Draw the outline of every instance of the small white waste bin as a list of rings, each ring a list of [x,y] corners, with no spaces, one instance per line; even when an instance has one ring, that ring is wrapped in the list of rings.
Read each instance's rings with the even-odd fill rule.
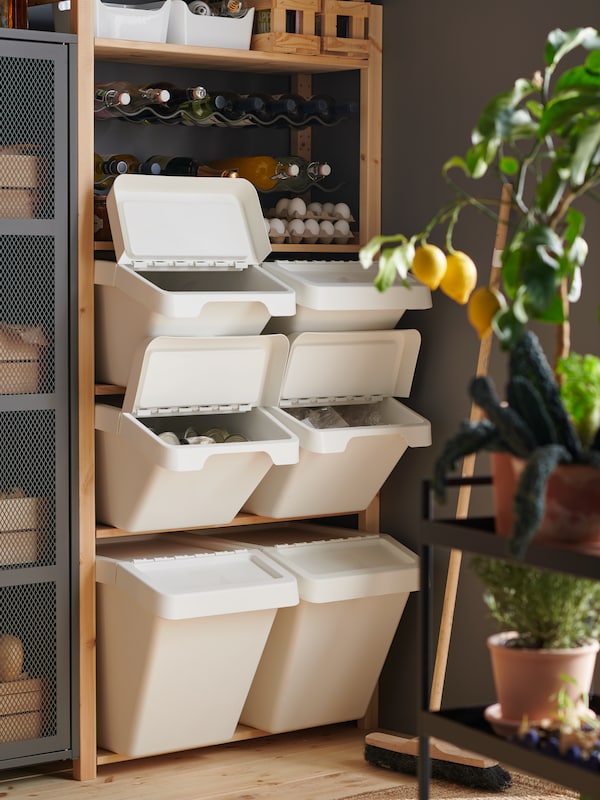
[[[300,449],[297,463],[272,467],[244,504],[245,511],[277,519],[287,517],[314,516],[355,512],[368,506],[408,447],[428,446],[431,442],[430,422],[395,399],[409,394],[420,345],[420,334],[415,330],[384,330],[305,333],[289,335],[291,346],[283,382],[280,407],[270,409],[274,417],[299,439]],[[337,417],[338,411],[344,416],[331,427],[315,427],[314,419]]]
[[[99,260],[95,262],[96,381],[126,386],[134,352],[145,339],[160,336],[219,336],[260,334],[272,315],[290,315],[295,313],[295,292],[261,267],[260,262],[271,252],[257,190],[246,179],[204,178],[126,174],[117,177],[107,197],[107,208],[113,239],[116,261]]]
[[[278,608],[299,602],[296,579],[262,552],[247,549],[236,552],[217,552],[175,544],[165,535],[159,541],[139,536],[135,541],[100,544],[96,570],[98,622],[98,742],[101,747],[128,756],[142,756],[225,742],[233,737],[248,691]]]
[[[298,439],[264,407],[277,404],[289,345],[285,336],[276,334],[244,337],[156,337],[140,348],[135,357],[122,408],[106,403],[97,403],[95,413],[96,439],[96,503],[98,520],[126,531],[140,532],[229,523],[273,464],[290,464],[298,460]],[[200,438],[210,432],[213,443]]]
[[[373,285],[377,272],[377,265],[366,270],[359,261],[290,261],[277,260],[264,264],[266,270],[294,290],[296,297],[296,312],[293,316],[269,320],[266,331],[290,333],[309,331],[377,330],[395,327],[406,310],[426,309],[431,307],[431,294],[428,288],[410,276],[404,282],[398,277],[389,289],[382,293]]]
[[[324,725],[360,718],[365,714],[410,593],[419,589],[419,563],[416,555],[389,536],[382,534],[366,534],[339,528],[298,523],[277,523],[264,526],[183,535],[197,540],[199,546],[220,548],[257,547],[295,576],[298,582],[300,601],[298,605],[278,611],[240,718],[243,724],[273,733]]]

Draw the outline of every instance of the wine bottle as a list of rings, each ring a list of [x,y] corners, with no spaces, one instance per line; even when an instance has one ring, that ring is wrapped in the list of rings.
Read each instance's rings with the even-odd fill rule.
[[[248,179],[259,191],[267,192],[277,190],[283,191],[287,189],[288,182],[299,175],[300,169],[297,163],[292,161],[293,157],[289,156],[278,158],[267,155],[259,155],[215,160],[208,162],[210,166],[222,169],[234,169],[238,171],[240,177]]]
[[[262,107],[256,108],[249,112],[254,119],[261,124],[268,125],[280,117],[289,122],[298,110],[298,102],[293,95],[284,95],[277,97],[265,94],[257,93],[251,93],[247,97],[258,97],[262,102]]]
[[[284,188],[288,191],[301,194],[308,190],[314,185],[330,175],[332,171],[331,167],[328,162],[313,161],[309,162],[299,157],[290,157],[299,167],[299,172],[297,176],[291,177]]]
[[[345,117],[349,117],[359,112],[359,104],[355,102],[339,103],[331,96],[322,94],[318,94],[313,96],[304,103],[304,111],[307,117],[313,115],[317,117],[322,123],[330,125]]]
[[[109,89],[101,87],[96,87],[94,94],[94,113],[97,118],[105,118],[114,116],[114,107],[123,107],[129,105],[131,101],[131,97],[129,93],[124,91],[120,91],[116,89]]]
[[[179,87],[167,82],[161,82],[161,88],[169,92],[169,99],[164,102],[154,103],[140,110],[135,116],[137,122],[145,121],[152,122],[176,124],[180,122],[181,113],[181,108],[192,101],[204,100],[207,96],[207,92],[204,86],[199,85],[190,87]]]
[[[28,16],[28,4],[27,0],[0,0],[0,28],[9,28],[28,29],[29,25]]]
[[[148,86],[140,87],[124,81],[115,81],[96,85],[95,89],[103,89],[114,90],[127,93],[130,97],[130,102],[124,106],[112,106],[107,109],[110,116],[118,116],[132,119],[143,110],[148,108],[150,105],[168,102],[170,98],[170,94],[168,90],[160,87]]]
[[[237,173],[233,170],[229,169],[218,169],[204,164],[192,158],[180,156],[158,155],[153,155],[144,161],[140,166],[140,171],[145,173],[178,176],[213,177],[237,177]]]
[[[228,104],[227,99],[221,95],[215,95],[209,94],[201,100],[191,100],[180,104],[178,114],[183,124],[192,125],[211,125],[218,121],[214,119],[215,112],[221,114]]]
[[[215,98],[219,98],[220,107],[216,112],[229,124],[252,124],[252,119],[249,119],[249,115],[253,116],[262,111],[265,105],[263,98],[257,94],[242,95],[232,91],[224,90],[212,93]]]
[[[117,175],[129,172],[138,172],[140,164],[139,161],[134,155],[127,153],[114,154],[103,156],[95,152],[94,157],[94,183],[98,185],[107,186],[111,184]]]

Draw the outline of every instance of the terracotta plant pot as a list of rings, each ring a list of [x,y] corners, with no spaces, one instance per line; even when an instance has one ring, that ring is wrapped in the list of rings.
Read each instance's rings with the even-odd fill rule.
[[[558,465],[548,480],[545,497],[545,513],[533,539],[577,543],[600,541],[600,469],[582,464]],[[496,533],[503,536],[511,536],[514,520],[513,499],[518,479],[525,465],[524,461],[506,453],[493,453],[491,457],[494,499]]]
[[[575,702],[590,691],[599,643],[593,642],[580,648],[551,650],[542,649],[538,650],[517,648],[505,644],[519,635],[515,632],[504,632],[488,637],[487,644],[490,652],[494,682],[502,720],[518,724],[525,714],[531,723],[554,718],[556,711],[556,700],[549,699],[562,687]],[[575,684],[565,683],[561,680],[562,674],[576,680]]]

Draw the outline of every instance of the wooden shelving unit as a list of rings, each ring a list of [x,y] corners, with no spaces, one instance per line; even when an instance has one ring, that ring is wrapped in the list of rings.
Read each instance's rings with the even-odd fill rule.
[[[346,246],[329,245],[273,246],[274,252],[315,253],[352,253],[380,231],[381,161],[382,8],[378,6],[368,6],[368,58],[332,55],[308,55],[196,47],[94,38],[94,4],[89,0],[71,0],[71,27],[78,39],[78,127],[79,145],[77,154],[79,223],[78,231],[79,293],[79,446],[80,480],[79,485],[80,531],[79,563],[80,567],[79,603],[80,627],[79,659],[80,681],[80,731],[79,756],[73,765],[76,779],[87,780],[95,777],[97,764],[120,760],[121,756],[97,752],[95,649],[96,621],[95,594],[95,540],[124,534],[120,531],[97,524],[94,503],[94,405],[97,395],[118,393],[119,387],[96,387],[94,379],[94,252],[110,250],[110,243],[93,243],[94,74],[96,62],[113,62],[125,65],[154,65],[160,67],[206,69],[231,72],[278,73],[292,76],[294,81],[310,85],[310,77],[317,74],[358,71],[360,91],[360,158],[355,170],[358,176],[360,233]],[[378,501],[374,501],[368,509],[359,511],[359,528],[376,532],[379,525]],[[252,524],[266,520],[241,514],[232,524]],[[244,728],[235,738],[246,738],[262,733]]]

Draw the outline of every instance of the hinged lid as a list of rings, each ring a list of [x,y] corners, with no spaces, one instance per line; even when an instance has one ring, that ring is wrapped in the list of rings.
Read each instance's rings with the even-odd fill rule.
[[[405,397],[409,395],[421,341],[419,332],[415,330],[386,330],[382,331],[310,332],[301,333],[290,337],[291,347],[282,387],[280,406],[285,407],[301,405],[342,404],[353,402],[373,402],[384,397]]]
[[[166,415],[236,411],[261,406],[277,406],[288,349],[288,339],[282,334],[259,336],[235,337],[158,337],[144,342],[134,356],[122,410],[139,416]]]
[[[252,184],[244,179],[166,176],[160,175],[125,174],[116,177],[107,198],[107,208],[117,262],[136,270],[212,270],[239,269],[262,262],[270,252],[270,243],[265,227],[258,193]]]
[[[176,544],[155,549],[153,543],[142,541],[137,548],[119,543],[107,549],[100,548],[97,560],[96,578],[98,583],[117,586],[151,613],[166,619],[184,619],[252,611],[294,605],[298,602],[297,584],[292,574],[257,549],[246,549],[220,553],[188,547],[187,551]]]

